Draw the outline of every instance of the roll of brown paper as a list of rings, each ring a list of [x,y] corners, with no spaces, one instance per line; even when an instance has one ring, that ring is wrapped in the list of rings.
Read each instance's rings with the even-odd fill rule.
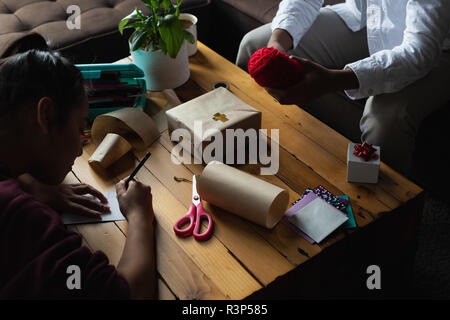
[[[115,162],[131,149],[144,150],[156,140],[160,134],[158,129],[152,118],[139,109],[135,108],[124,108],[105,114],[96,117],[92,127],[92,139],[97,148],[88,161],[88,162],[94,169],[99,166],[106,168]]]
[[[157,126],[150,117],[138,108],[124,108],[105,114],[96,117],[92,127],[92,139],[95,145],[99,145],[105,136],[109,133],[115,133],[121,136],[131,144],[134,149],[143,150],[149,146],[158,138],[160,134]]]
[[[91,166],[95,167],[99,165],[104,168],[108,167],[132,149],[130,143],[119,135],[112,133],[108,133],[97,148],[88,161]]]
[[[267,228],[273,228],[280,220],[286,211],[289,200],[289,194],[287,190],[278,187],[237,169],[217,161],[211,161],[205,168],[198,180],[198,192],[202,199],[208,202]]]

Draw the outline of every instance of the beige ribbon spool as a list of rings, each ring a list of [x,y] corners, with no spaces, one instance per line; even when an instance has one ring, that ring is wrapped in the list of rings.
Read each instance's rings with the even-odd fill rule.
[[[286,211],[289,200],[289,195],[288,191],[279,187],[257,178],[249,174],[217,161],[211,161],[205,168],[198,180],[198,192],[202,199],[206,201],[269,229],[273,228],[280,220]]]
[[[98,146],[88,161],[89,164],[94,167],[99,166],[106,168],[115,162],[125,154],[132,149],[143,150],[152,144],[160,135],[158,128],[152,119],[138,108],[123,108],[118,110],[105,114],[99,116],[95,118],[91,131],[93,143]]]

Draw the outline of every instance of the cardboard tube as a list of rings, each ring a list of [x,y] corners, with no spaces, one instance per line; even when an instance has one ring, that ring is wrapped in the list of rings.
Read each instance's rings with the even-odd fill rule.
[[[198,192],[202,199],[206,201],[269,229],[273,228],[280,220],[286,211],[289,200],[289,194],[287,190],[278,187],[232,167],[217,161],[211,161],[205,168],[198,180]]]
[[[133,148],[132,147],[131,144],[119,135],[112,133],[108,133],[87,162],[92,166],[95,167],[99,165],[105,169],[115,162]]]

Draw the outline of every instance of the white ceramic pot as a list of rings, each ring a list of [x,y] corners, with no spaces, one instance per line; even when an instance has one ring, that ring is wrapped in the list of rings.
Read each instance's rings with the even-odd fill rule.
[[[185,13],[180,13],[179,18],[179,20],[185,20],[190,22],[191,24],[186,30],[189,32],[194,36],[194,40],[195,40],[193,44],[188,42],[185,40],[187,47],[188,56],[190,56],[194,55],[197,51],[197,26],[198,18],[195,16],[191,14]]]
[[[165,89],[170,89],[178,87],[185,83],[189,79],[190,74],[186,44],[185,40],[175,60],[160,50],[154,51],[149,51],[141,50],[131,51],[131,55],[135,64],[144,72],[146,82],[147,90],[154,91],[161,91]]]

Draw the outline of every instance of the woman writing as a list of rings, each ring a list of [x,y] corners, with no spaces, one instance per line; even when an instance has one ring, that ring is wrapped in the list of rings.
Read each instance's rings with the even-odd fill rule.
[[[109,210],[105,204],[106,200],[100,192],[87,185],[65,185],[61,183],[69,172],[75,160],[82,152],[79,136],[85,127],[88,114],[88,104],[81,74],[78,69],[58,53],[35,50],[31,50],[5,59],[0,62],[0,188],[0,299],[98,299],[155,298],[156,284],[154,230],[154,217],[150,187],[132,180],[126,189],[124,180],[118,183],[116,189],[120,207],[129,224],[127,241],[117,269],[110,265],[106,256],[100,251],[93,253],[81,244],[81,236],[64,228],[59,213],[64,212],[98,215]],[[69,289],[67,283],[69,266],[79,266],[81,273],[81,289]],[[91,194],[103,203],[86,198],[83,194]]]

